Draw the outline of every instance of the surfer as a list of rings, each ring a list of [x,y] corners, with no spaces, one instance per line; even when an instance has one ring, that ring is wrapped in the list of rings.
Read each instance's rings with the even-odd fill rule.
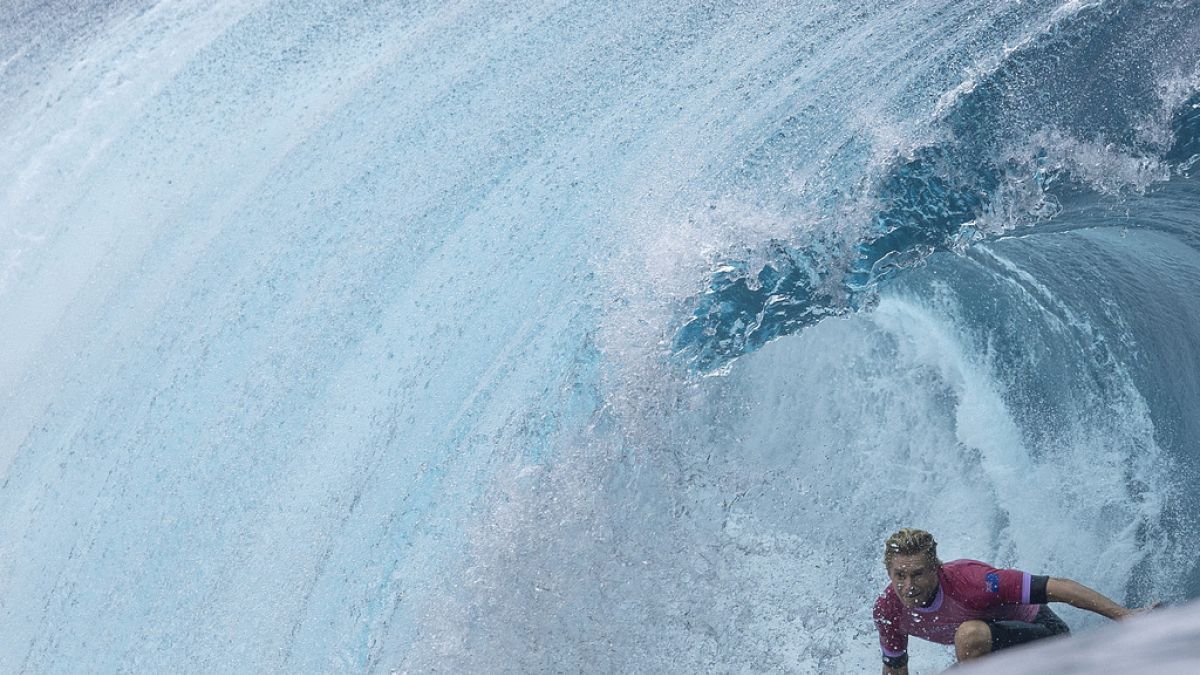
[[[880,636],[884,675],[907,675],[907,646],[909,635],[954,647],[958,662],[977,658],[997,650],[1071,632],[1067,624],[1045,605],[1049,602],[1061,602],[1117,620],[1146,609],[1130,609],[1077,582],[1066,579],[1032,575],[1014,569],[999,569],[975,560],[958,560],[942,563],[937,557],[936,542],[930,533],[906,527],[891,535],[885,544],[884,563],[891,583],[875,602],[874,619]]]

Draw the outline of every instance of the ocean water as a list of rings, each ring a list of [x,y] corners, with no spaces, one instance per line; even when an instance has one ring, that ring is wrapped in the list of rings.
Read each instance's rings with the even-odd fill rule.
[[[1157,675],[1189,675],[1195,671],[1197,662],[1196,655],[1200,648],[1200,604],[1193,602],[1188,607],[1160,609],[1153,613],[1065,640],[1046,640],[1021,649],[1008,650],[961,667],[961,672],[973,675],[1035,675],[1048,672],[1075,675],[1090,673],[1141,672]]]
[[[900,525],[934,531],[944,559],[966,557],[1079,580],[1129,604],[1200,597],[1200,2],[1018,2],[352,2],[348,0],[9,0],[0,14],[0,672],[862,672],[879,668],[870,604],[885,585],[880,542]],[[945,648],[914,642],[912,672],[934,673],[952,661]],[[1061,613],[1081,633],[1105,621],[1069,608]]]

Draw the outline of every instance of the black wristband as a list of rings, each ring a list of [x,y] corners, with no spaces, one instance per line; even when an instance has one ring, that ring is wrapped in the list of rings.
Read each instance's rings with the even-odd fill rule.
[[[904,668],[908,662],[908,656],[907,651],[895,657],[884,655],[883,658],[883,663],[888,667],[894,669]]]
[[[1049,576],[1043,576],[1031,575],[1029,602],[1031,604],[1044,604],[1049,602],[1047,595],[1047,587]]]

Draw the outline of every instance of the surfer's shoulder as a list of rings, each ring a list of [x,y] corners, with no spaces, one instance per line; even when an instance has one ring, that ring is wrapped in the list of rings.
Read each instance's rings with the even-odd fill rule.
[[[884,590],[876,599],[874,606],[876,616],[888,614],[897,610],[902,607],[901,603],[892,586],[889,584]]]
[[[967,574],[981,570],[991,570],[995,568],[991,565],[984,562],[972,559],[957,559],[943,563],[941,571],[945,575],[956,575]]]

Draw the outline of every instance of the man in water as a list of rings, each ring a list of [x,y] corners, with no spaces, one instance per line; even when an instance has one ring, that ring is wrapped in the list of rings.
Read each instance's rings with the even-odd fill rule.
[[[891,582],[875,604],[874,615],[883,654],[883,675],[908,675],[907,643],[910,635],[954,647],[959,662],[977,658],[997,650],[1070,632],[1068,626],[1045,605],[1049,602],[1063,602],[1116,620],[1146,610],[1127,608],[1072,580],[1033,575],[1012,569],[997,569],[975,560],[956,560],[943,564],[937,557],[936,542],[930,533],[905,527],[891,536],[885,544],[884,562]]]

